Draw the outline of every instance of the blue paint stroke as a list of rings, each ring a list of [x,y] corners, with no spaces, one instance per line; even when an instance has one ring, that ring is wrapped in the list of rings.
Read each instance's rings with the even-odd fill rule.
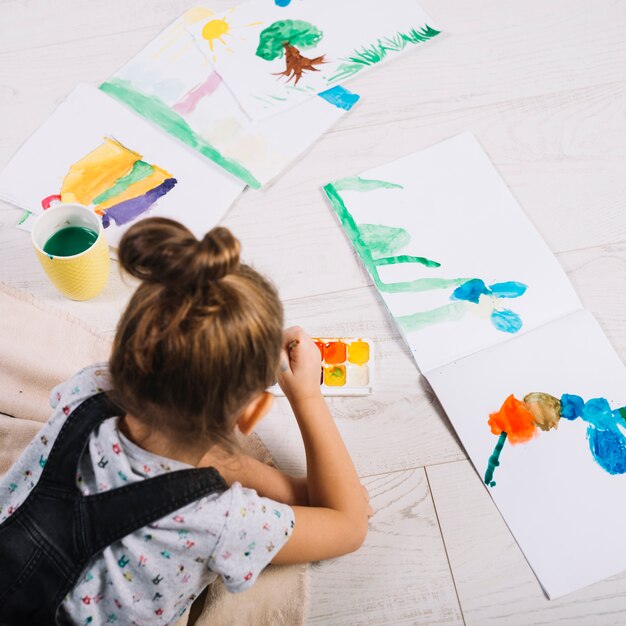
[[[621,409],[612,410],[606,398],[595,398],[585,402],[578,396],[564,393],[561,399],[561,416],[571,420],[581,417],[587,424],[587,437],[592,455],[597,463],[608,473],[612,475],[626,474],[626,438],[617,424],[624,425]]]
[[[506,281],[508,282],[496,283],[489,286],[489,289],[494,296],[501,298],[516,298],[521,296],[527,291],[527,285],[514,281]]]
[[[280,7],[284,7],[288,6],[291,2],[291,0],[274,0],[276,6]]]
[[[574,420],[582,415],[584,405],[584,401],[581,396],[570,394],[563,394],[561,397],[561,407],[560,416],[569,420]]]
[[[138,197],[129,199],[108,208],[102,218],[103,228],[109,228],[112,219],[118,227],[135,219],[150,208],[158,199],[168,193],[177,183],[177,179],[171,178],[166,180],[161,184]]]
[[[337,107],[344,110],[349,111],[356,103],[360,99],[359,95],[349,91],[340,85],[338,85],[317,94],[317,95]]]
[[[519,331],[523,324],[520,316],[516,313],[508,309],[504,309],[492,311],[490,318],[492,323],[497,330],[513,334]]]
[[[471,279],[457,287],[453,292],[450,298],[452,300],[463,300],[478,304],[481,295],[486,295],[490,293],[485,284],[481,279]]]

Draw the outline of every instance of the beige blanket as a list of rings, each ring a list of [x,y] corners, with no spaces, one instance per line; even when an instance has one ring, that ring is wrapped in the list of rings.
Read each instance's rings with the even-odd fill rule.
[[[66,313],[52,308],[28,294],[0,282],[0,414],[0,441],[0,475],[4,474],[49,416],[48,395],[53,386],[69,377],[84,366],[107,359],[110,347],[109,340],[94,329]],[[229,594],[220,582],[213,583],[196,601],[189,612],[175,626],[203,626],[216,625],[223,626],[272,625],[297,626],[304,623],[308,596],[308,575],[306,565],[291,566],[269,566],[250,590],[239,594]],[[271,462],[271,457],[259,439],[254,436],[246,438],[241,436],[241,444],[248,453],[266,462]]]

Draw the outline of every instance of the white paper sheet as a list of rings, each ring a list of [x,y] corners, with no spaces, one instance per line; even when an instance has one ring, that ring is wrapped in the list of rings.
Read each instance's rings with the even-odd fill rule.
[[[547,246],[530,223],[474,136],[466,133],[394,162],[367,171],[354,178],[336,181],[325,188],[345,230],[378,287],[382,297],[406,338],[420,369],[424,372],[512,337],[581,308],[580,302],[564,272]],[[474,300],[455,297],[456,290],[480,285],[492,293],[475,294]],[[380,229],[378,238],[368,240],[368,225],[380,226],[391,234],[387,250]],[[398,263],[373,267],[367,256],[394,258]],[[407,262],[406,255],[440,263],[440,267],[428,267],[418,262]],[[510,283],[518,293],[507,293]],[[359,179],[382,181],[362,184]]]
[[[544,432],[537,429],[534,439],[526,443],[505,444],[493,476],[496,484],[489,492],[549,597],[558,597],[626,569],[626,534],[623,527],[626,516],[626,474],[610,475],[593,457],[587,437],[588,424],[579,417],[572,421],[561,417],[557,428]],[[497,411],[510,394],[521,400],[529,392],[543,392],[559,398],[565,393],[578,395],[586,402],[594,398],[605,398],[613,411],[626,405],[626,370],[597,323],[588,311],[579,311],[512,340],[427,373],[427,377],[464,445],[479,475],[483,477],[498,437],[491,433],[488,421],[490,413]],[[617,416],[612,421],[620,435],[622,448],[619,456],[626,465],[626,421]]]
[[[149,209],[137,217],[162,216],[178,220],[200,237],[217,223],[244,188],[244,184],[221,169],[171,140],[169,136],[155,129],[113,99],[90,85],[79,85],[36,132],[25,142],[0,174],[0,198],[34,213],[42,213],[42,199],[60,193],[64,180],[71,166],[106,141],[115,141],[140,155],[141,161],[165,171],[167,180],[175,178],[175,185],[155,201]],[[110,225],[104,230],[110,246],[116,246],[123,233],[135,220],[120,226],[112,218]],[[111,202],[123,197],[114,195]]]
[[[194,149],[256,189],[269,182],[286,168],[288,164],[305,151],[356,103],[358,96],[340,88],[324,98],[317,96],[273,118],[254,123],[250,121],[205,55],[199,50],[187,28],[212,19],[213,11],[199,5],[182,15],[101,86],[103,90]]]
[[[268,117],[352,77],[359,72],[392,59],[421,45],[439,34],[432,20],[414,0],[393,0],[384,4],[373,0],[293,0],[289,1],[252,0],[189,26],[201,49],[233,92],[246,113],[253,119]]]

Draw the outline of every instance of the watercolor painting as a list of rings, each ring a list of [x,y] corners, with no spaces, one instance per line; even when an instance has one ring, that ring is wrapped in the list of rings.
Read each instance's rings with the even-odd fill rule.
[[[556,598],[626,569],[626,537],[622,531],[626,506],[626,367],[591,313],[582,309],[556,318],[539,327],[425,373],[476,471],[476,480],[483,483],[549,598]]]
[[[492,454],[489,459],[483,482],[491,487],[495,487],[494,472],[500,464],[500,458],[504,445],[507,440],[513,445],[531,442],[542,431],[547,431],[558,428],[561,418],[571,421],[579,418],[588,425],[586,435],[591,453],[596,462],[603,470],[612,475],[626,474],[626,407],[612,409],[606,398],[594,398],[584,401],[581,396],[565,393],[559,398],[543,392],[532,392],[519,401],[511,394],[505,401],[499,411],[492,413],[488,421],[492,434],[498,435],[498,441]]]
[[[102,217],[103,228],[108,228],[112,222],[119,226],[127,224],[137,219],[150,209],[163,196],[173,189],[177,181],[170,173],[163,169],[145,162],[140,154],[127,148],[113,138],[106,138],[104,142],[75,163],[71,164],[64,179],[59,193],[48,196],[42,200],[42,209],[47,209],[53,201],[78,203],[87,206],[93,206],[94,211]]]
[[[214,63],[220,56],[228,55],[234,42],[249,35],[248,31],[259,24],[241,22],[230,16],[232,11],[219,18],[209,8],[198,6],[184,13],[137,55],[100,86],[101,90],[116,99],[159,128],[251,187],[257,189],[271,181],[355,105],[360,97],[337,85],[335,90],[326,89],[294,111],[289,110],[266,120],[252,123],[215,69]],[[206,48],[206,55],[201,52],[191,32],[190,28],[197,28]],[[307,124],[302,124],[302,118],[307,118]]]
[[[198,43],[198,49],[210,60],[247,115],[253,120],[263,119],[300,104],[364,70],[383,63],[440,35],[431,18],[412,0],[397,0],[393,3],[382,4],[373,0],[317,0],[313,2],[269,2],[265,0],[252,0],[187,27]]]
[[[423,257],[397,253],[411,243],[411,236],[406,229],[379,224],[357,224],[341,198],[340,191],[348,189],[363,192],[379,189],[402,189],[403,185],[381,180],[367,180],[357,176],[336,181],[325,186],[324,190],[340,220],[345,231],[379,290],[384,293],[415,293],[438,289],[452,289],[448,299],[454,302],[434,309],[394,317],[397,323],[407,331],[420,331],[436,323],[458,321],[475,306],[489,311],[488,318],[496,330],[509,333],[517,333],[524,323],[519,315],[501,304],[501,300],[521,297],[526,291],[528,286],[515,280],[491,284],[488,288],[481,278],[419,278],[409,281],[385,282],[380,278],[379,267],[400,264],[417,264],[427,268],[440,268],[442,263]]]
[[[61,104],[45,123],[22,146],[0,174],[0,197],[36,215],[56,202],[76,202],[90,207],[101,216],[107,242],[115,248],[125,230],[135,221],[149,215],[175,218],[189,227],[194,233],[203,234],[218,222],[246,185],[210,162],[194,154],[93,86],[80,84]],[[25,216],[20,226],[26,229],[32,225],[32,219]]]
[[[479,350],[548,321],[560,312],[574,311],[581,305],[568,280],[550,251],[526,218],[479,144],[471,134],[466,133],[417,153],[358,175],[341,178],[325,185],[323,190],[345,233],[406,340],[419,367],[424,371]]]

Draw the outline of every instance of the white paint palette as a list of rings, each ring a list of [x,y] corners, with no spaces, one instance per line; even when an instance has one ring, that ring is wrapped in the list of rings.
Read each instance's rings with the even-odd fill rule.
[[[372,343],[369,339],[360,337],[319,337],[314,339],[321,355],[320,384],[323,396],[360,396],[372,394],[373,361],[374,359]],[[276,395],[285,395],[277,384],[269,389]]]

